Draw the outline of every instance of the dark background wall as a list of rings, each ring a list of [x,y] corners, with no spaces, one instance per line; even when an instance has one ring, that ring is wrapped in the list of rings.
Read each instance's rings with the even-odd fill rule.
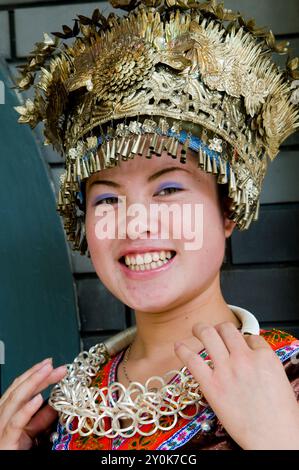
[[[299,187],[298,183],[299,169],[299,139],[297,134],[284,143],[279,156],[270,166],[261,197],[261,209],[259,221],[252,224],[250,230],[241,232],[236,231],[228,242],[225,263],[223,267],[221,279],[225,298],[228,303],[241,306],[253,312],[264,327],[276,326],[294,333],[299,337]],[[16,67],[33,48],[34,42],[43,40],[43,32],[60,31],[62,23],[72,26],[75,15],[80,14],[90,16],[94,8],[98,7],[106,14],[113,9],[107,2],[61,1],[0,2],[0,51],[7,62],[11,73],[16,74]],[[112,296],[97,278],[90,260],[72,252],[68,248],[77,296],[80,321],[81,346],[87,348],[116,332],[135,323],[133,312]],[[278,39],[290,39],[293,53],[299,56],[299,0],[274,1],[270,0],[227,0],[225,4],[227,8],[238,9],[248,18],[255,17],[257,25],[270,27]],[[50,185],[57,196],[59,177],[63,170],[63,161],[50,147],[40,147],[50,170]],[[39,145],[42,140],[40,127],[34,134]],[[284,64],[287,56],[280,56],[277,62]]]
[[[0,79],[5,91],[5,101],[1,97],[0,112],[0,222],[0,344],[3,349],[0,355],[0,394],[7,388],[14,378],[33,365],[47,357],[52,357],[55,366],[71,362],[80,350],[80,342],[77,317],[77,300],[74,290],[74,283],[63,228],[55,211],[55,198],[49,182],[49,168],[28,126],[16,125],[16,113],[13,107],[19,104],[15,93],[11,88],[14,83],[10,82],[6,62],[0,59]]]

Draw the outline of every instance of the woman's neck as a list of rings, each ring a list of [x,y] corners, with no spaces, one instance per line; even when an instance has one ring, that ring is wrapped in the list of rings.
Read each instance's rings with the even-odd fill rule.
[[[223,297],[220,288],[218,276],[205,292],[201,294],[196,298],[189,301],[170,310],[158,313],[154,313],[135,311],[137,331],[130,352],[130,361],[142,361],[154,363],[161,361],[162,357],[165,362],[178,359],[174,351],[174,342],[179,340],[183,342],[196,352],[200,351],[204,347],[198,339],[192,333],[193,324],[200,323],[212,325],[227,321],[232,322],[238,329],[242,326],[239,320],[228,306]]]

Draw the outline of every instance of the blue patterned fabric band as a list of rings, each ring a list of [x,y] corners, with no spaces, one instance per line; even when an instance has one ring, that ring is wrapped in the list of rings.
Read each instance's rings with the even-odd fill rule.
[[[196,152],[198,152],[201,147],[205,152],[208,157],[213,158],[216,162],[217,168],[219,168],[220,153],[212,149],[207,145],[198,137],[191,134],[184,130],[181,130],[179,134],[174,131],[170,129],[164,135],[171,137],[176,137],[179,142],[183,144],[186,140],[188,136],[190,140],[188,147],[189,148]],[[78,194],[81,203],[81,205],[83,201],[82,188],[82,180],[79,185],[81,189]],[[98,146],[102,145],[102,138],[100,135],[98,138]],[[227,161],[226,168],[226,172],[228,176],[229,173],[229,164]],[[157,133],[160,133],[161,136],[162,134],[157,128]],[[84,159],[87,159],[87,156],[85,156]],[[110,136],[105,136],[108,137]]]

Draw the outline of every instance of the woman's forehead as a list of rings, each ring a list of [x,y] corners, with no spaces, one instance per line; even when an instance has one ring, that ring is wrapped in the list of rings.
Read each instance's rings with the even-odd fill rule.
[[[163,152],[160,157],[153,153],[152,158],[146,158],[145,155],[137,155],[133,158],[126,161],[122,160],[119,161],[118,165],[112,168],[107,168],[92,174],[87,181],[87,185],[97,179],[109,179],[113,180],[126,178],[133,175],[143,175],[145,179],[153,173],[166,168],[172,167],[189,170],[191,175],[194,174],[195,178],[201,173],[205,173],[197,165],[195,154],[192,150],[188,150],[185,164],[179,161],[181,160],[172,158],[167,152]]]

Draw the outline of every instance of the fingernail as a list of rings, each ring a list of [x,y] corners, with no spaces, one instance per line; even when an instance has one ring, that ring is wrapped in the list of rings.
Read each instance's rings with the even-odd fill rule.
[[[54,370],[61,372],[63,372],[61,371],[67,372],[67,367],[64,365],[60,366]]]
[[[37,371],[40,372],[45,372],[47,370],[49,370],[49,372],[52,368],[52,364],[48,362],[48,363],[43,364],[41,368]]]
[[[174,348],[175,350],[179,348],[182,344],[181,342],[177,341],[174,343]]]
[[[53,359],[54,358],[50,357],[45,359],[40,363],[43,364],[50,362],[52,363]]]
[[[31,404],[35,405],[36,404],[40,402],[42,399],[43,401],[43,398],[41,394],[40,393],[38,394],[30,400]]]

